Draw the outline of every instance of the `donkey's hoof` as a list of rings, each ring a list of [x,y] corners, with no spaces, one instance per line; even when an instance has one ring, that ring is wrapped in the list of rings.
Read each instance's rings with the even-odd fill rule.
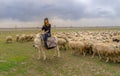
[[[37,58],[37,60],[40,60],[42,58]]]
[[[53,57],[57,57],[57,55],[53,55]]]
[[[43,58],[43,60],[46,60],[48,58]]]
[[[56,57],[61,58],[61,56],[59,55]]]

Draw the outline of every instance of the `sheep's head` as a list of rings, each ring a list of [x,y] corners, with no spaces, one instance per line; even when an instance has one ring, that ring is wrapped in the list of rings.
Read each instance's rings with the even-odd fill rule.
[[[92,48],[93,44],[92,42],[86,41],[88,42],[84,42],[86,43],[86,47],[88,48]]]
[[[118,46],[118,51],[120,55],[120,43]]]
[[[68,37],[64,37],[64,38],[68,44],[69,41],[69,38]]]
[[[116,44],[113,45],[114,48],[117,52],[118,53],[120,54],[120,45]]]

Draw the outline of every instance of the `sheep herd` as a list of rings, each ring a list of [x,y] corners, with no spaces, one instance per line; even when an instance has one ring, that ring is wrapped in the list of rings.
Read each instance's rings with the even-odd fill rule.
[[[26,42],[33,41],[34,37],[34,34],[28,34],[30,35],[26,34],[22,34],[20,35],[16,35],[15,39],[14,37],[13,39],[13,36],[7,36],[6,39],[6,43],[12,43],[13,41],[14,38],[17,43],[18,42]]]
[[[71,52],[71,54],[77,55],[81,55],[85,56],[87,55],[91,55],[91,58],[95,58],[93,57],[98,56],[99,59],[105,60],[105,62],[110,62],[108,61],[115,62],[119,62],[120,56],[119,57],[120,53],[120,31],[79,31],[77,32],[56,32],[55,34],[58,38],[58,44],[60,49],[70,50]],[[34,34],[28,34],[30,35],[22,34],[20,35],[16,35],[16,38],[15,38],[17,42],[24,42],[33,41],[34,37]],[[6,38],[6,42],[9,43],[13,41],[13,40],[12,36],[7,36]]]
[[[94,58],[94,56],[98,56],[100,60],[103,59],[101,60],[105,60],[105,62],[109,62],[110,61],[115,62],[119,62],[120,48],[120,31],[82,31],[78,32],[71,32],[65,33],[67,32],[62,32],[56,33],[56,34],[58,38],[58,44],[60,44],[64,47],[69,50],[71,50],[71,53],[77,55],[81,55],[85,56],[87,55],[91,55],[91,58]]]

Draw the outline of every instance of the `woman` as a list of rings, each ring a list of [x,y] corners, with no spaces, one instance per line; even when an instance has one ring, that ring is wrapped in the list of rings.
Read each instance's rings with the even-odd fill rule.
[[[44,34],[42,34],[42,39],[44,40],[44,44],[46,48],[47,47],[47,43],[46,42],[48,37],[51,37],[51,24],[49,24],[49,22],[48,18],[45,18],[44,21],[44,25],[43,25],[41,30],[44,31]]]

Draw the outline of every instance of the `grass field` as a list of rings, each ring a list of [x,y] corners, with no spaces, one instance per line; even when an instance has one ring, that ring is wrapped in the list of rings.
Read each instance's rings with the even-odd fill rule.
[[[18,43],[14,41],[14,42],[10,44],[6,44],[5,41],[5,37],[9,35],[12,35],[15,39],[15,35],[18,34],[24,34],[22,33],[28,34],[35,33],[36,30],[11,30],[7,31],[0,31],[0,76],[120,76],[120,64],[118,63],[105,63],[104,61],[100,61],[96,56],[93,60],[90,55],[85,57],[81,56],[77,56],[71,55],[69,50],[67,51],[61,50],[62,57],[60,58],[55,58],[52,56],[53,52],[53,50],[48,50],[47,53],[47,57],[50,58],[45,61],[42,60],[42,58],[39,62],[36,58],[37,56],[37,51],[32,47],[33,43],[34,42],[30,42]],[[90,30],[93,31],[100,30],[98,31],[107,30],[105,29],[99,29],[93,28],[95,29],[53,29],[53,32],[59,31],[57,32],[65,31],[63,32],[78,31],[86,31]],[[107,29],[110,30],[119,30],[118,28],[114,28],[112,29]]]

